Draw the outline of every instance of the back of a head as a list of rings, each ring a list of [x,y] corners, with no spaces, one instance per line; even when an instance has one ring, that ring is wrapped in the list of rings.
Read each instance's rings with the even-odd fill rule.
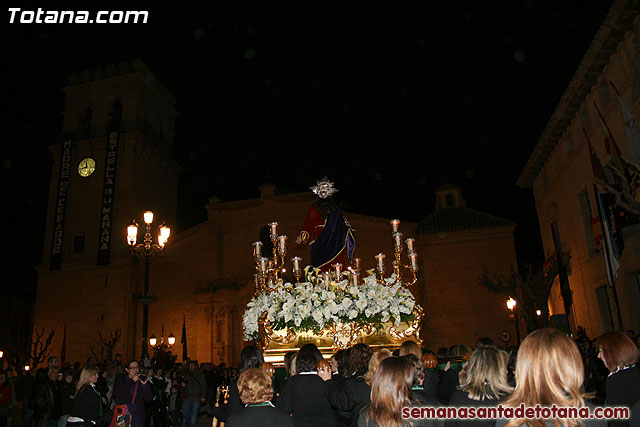
[[[449,350],[449,356],[456,357],[462,356],[466,354],[471,352],[471,350],[468,346],[464,345],[453,345]]]
[[[261,368],[264,361],[263,358],[263,354],[262,350],[258,347],[254,345],[248,345],[241,351],[240,356],[240,373],[250,368]]]
[[[375,376],[375,373],[382,360],[392,356],[392,353],[387,349],[381,349],[373,354],[369,361],[368,370],[365,377],[365,382],[369,385],[371,385]]]
[[[503,395],[510,393],[512,389],[509,385],[507,379],[507,372],[508,354],[504,351],[491,346],[488,346],[477,349],[472,353],[468,362],[460,373],[460,389],[468,393],[469,398],[476,400],[490,400],[499,398]]]
[[[402,358],[393,356],[384,359],[379,365],[375,375],[371,390],[371,403],[369,407],[365,412],[366,419],[372,419],[380,426],[401,426],[403,421],[401,412],[403,407],[410,406],[412,381],[413,377],[413,366]]]
[[[412,385],[414,386],[421,385],[425,377],[425,368],[421,358],[420,360],[415,354],[410,353],[400,357],[413,366]]]
[[[241,401],[246,404],[256,404],[270,401],[273,397],[273,389],[271,379],[266,371],[260,368],[247,368],[240,376],[237,383]]]
[[[596,339],[596,346],[602,355],[603,361],[610,372],[614,372],[625,367],[633,365],[638,362],[639,353],[638,349],[631,339],[625,334],[619,331],[605,333]]]
[[[580,391],[584,376],[583,365],[579,351],[576,345],[568,336],[553,328],[538,329],[530,334],[523,340],[517,355],[516,374],[516,386],[513,392],[504,403],[505,406],[518,406],[523,403],[528,406],[543,405],[569,406],[580,407],[584,406],[584,399]],[[557,420],[565,427],[575,425],[574,420],[564,419]]]
[[[476,342],[474,349],[479,349],[487,347],[495,347],[495,343],[494,342],[491,338],[487,337],[480,337]]]
[[[365,375],[368,370],[369,366],[369,362],[373,354],[373,350],[367,344],[359,343],[351,347],[349,354],[349,360],[348,364],[350,373],[350,375],[361,376]]]
[[[304,344],[298,352],[295,364],[296,369],[296,373],[308,372],[312,372],[317,370],[317,365],[319,361],[323,359],[322,355],[318,349],[314,344]]]
[[[292,361],[296,354],[296,352],[290,351],[292,352],[287,352],[284,357],[284,363],[286,372],[286,376],[287,378],[292,376],[293,375],[291,371],[292,371]]]
[[[399,349],[399,355],[400,357],[404,356],[408,354],[413,354],[420,360],[422,360],[423,353],[420,347],[416,342],[412,341],[406,341],[402,343]]]

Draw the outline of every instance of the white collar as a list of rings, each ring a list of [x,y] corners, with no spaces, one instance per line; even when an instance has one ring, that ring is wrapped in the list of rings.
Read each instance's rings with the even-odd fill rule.
[[[317,371],[310,371],[306,372],[301,372],[297,374],[299,375],[317,375]]]

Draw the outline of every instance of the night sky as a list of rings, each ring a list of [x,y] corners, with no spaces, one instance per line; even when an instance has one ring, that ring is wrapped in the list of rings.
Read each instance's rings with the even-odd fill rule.
[[[0,158],[3,222],[2,288],[34,283],[33,266],[41,262],[51,161],[46,146],[60,142],[66,76],[70,72],[140,57],[177,99],[180,113],[176,123],[175,158],[185,169],[180,180],[178,229],[185,229],[206,219],[204,203],[213,194],[226,201],[258,197],[258,186],[269,181],[281,189],[301,193],[326,173],[341,191],[337,195],[348,211],[416,222],[434,211],[434,190],[443,183],[459,184],[470,207],[515,221],[518,262],[539,265],[543,257],[532,191],[519,189],[515,183],[557,103],[611,6],[611,1],[502,1],[416,2],[417,6],[399,8],[359,7],[332,8],[323,4],[293,8],[272,4],[224,1],[198,10],[175,3],[171,10],[129,5],[123,10],[149,10],[148,24],[10,24],[6,8],[3,29],[4,114]],[[120,9],[111,4],[90,9],[65,5],[66,10]]]

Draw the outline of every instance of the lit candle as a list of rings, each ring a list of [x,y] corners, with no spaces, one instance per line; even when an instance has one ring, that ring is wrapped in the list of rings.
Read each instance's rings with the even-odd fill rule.
[[[356,271],[360,271],[361,258],[354,258],[354,264]]]
[[[278,223],[276,222],[272,222],[268,225],[270,226],[270,231],[271,235],[270,236],[272,240],[276,239],[277,237],[277,229]]]
[[[287,237],[286,235],[282,235],[278,237],[279,243],[279,253],[282,257],[283,256],[286,254],[286,243]]]
[[[254,256],[256,260],[259,260],[262,256],[262,247],[263,245],[261,241],[257,241],[253,243],[254,249]]]
[[[411,268],[413,272],[417,272],[418,270],[418,254],[415,252],[410,252],[408,255],[411,264]]]
[[[342,265],[341,263],[337,263],[332,266],[335,268],[335,272],[337,280],[340,280],[340,278],[342,271]]]
[[[300,266],[300,261],[303,259],[297,256],[292,258],[293,268],[294,273],[298,273],[301,271]]]
[[[328,287],[330,283],[330,273],[327,271],[326,270],[323,274],[324,283],[326,287]]]
[[[259,278],[257,273],[255,274],[254,275],[254,282],[257,289],[259,286]]]
[[[396,219],[394,219],[390,221],[390,222],[392,226],[392,232],[394,233],[398,232],[398,228],[400,223],[400,220]]]
[[[360,277],[360,273],[356,272],[353,272],[351,276],[351,282],[353,286],[357,286],[359,282]]]
[[[401,250],[402,248],[402,240],[403,234],[399,232],[394,232],[396,233],[393,233],[394,242],[395,244],[396,250]]]
[[[259,261],[260,263],[260,270],[263,274],[267,271],[268,259],[263,257],[261,257]]]
[[[407,238],[405,242],[406,242],[406,244],[408,252],[414,252],[414,248],[415,240],[414,238]]]
[[[272,270],[274,268],[274,264],[273,260],[269,259],[268,260],[267,264],[268,270]]]
[[[375,256],[375,257],[377,261],[377,268],[379,273],[383,273],[384,271],[384,261],[385,255],[381,253]]]

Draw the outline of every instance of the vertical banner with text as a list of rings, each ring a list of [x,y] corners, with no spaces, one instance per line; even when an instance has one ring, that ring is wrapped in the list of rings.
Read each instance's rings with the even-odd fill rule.
[[[102,205],[100,213],[100,221],[97,260],[97,265],[110,265],[110,256],[112,236],[112,227],[115,185],[116,177],[116,168],[119,138],[119,131],[114,131],[109,133],[107,143],[105,170],[102,197]]]
[[[68,197],[69,181],[71,170],[71,153],[73,144],[71,139],[65,139],[61,144],[60,171],[58,185],[58,190],[56,196],[56,203],[54,207],[54,214],[53,233],[50,262],[50,270],[61,270],[65,217]]]

